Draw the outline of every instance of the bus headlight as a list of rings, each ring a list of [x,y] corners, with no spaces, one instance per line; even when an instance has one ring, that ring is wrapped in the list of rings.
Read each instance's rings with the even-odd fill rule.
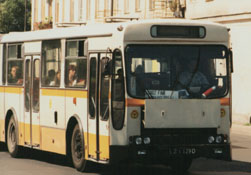
[[[208,141],[210,144],[214,142],[215,140],[216,139],[212,136],[209,136],[208,139]]]
[[[144,144],[150,144],[151,143],[151,139],[149,137],[145,137],[143,141],[144,141]]]
[[[135,140],[136,145],[138,145],[142,144],[142,138],[141,137],[137,137]]]
[[[216,142],[217,143],[221,143],[222,141],[222,136],[218,135],[220,136],[216,136],[216,140],[215,138]]]

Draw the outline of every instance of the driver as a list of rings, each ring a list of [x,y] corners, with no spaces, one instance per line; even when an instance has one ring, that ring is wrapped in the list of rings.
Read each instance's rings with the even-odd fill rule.
[[[181,89],[187,89],[187,87],[190,92],[192,88],[190,87],[197,87],[199,88],[198,92],[202,90],[204,90],[209,87],[209,83],[206,77],[203,73],[198,70],[198,66],[197,59],[192,59],[188,61],[187,60],[187,65],[184,65],[184,62],[183,64],[181,72],[178,78],[179,84],[181,85]]]

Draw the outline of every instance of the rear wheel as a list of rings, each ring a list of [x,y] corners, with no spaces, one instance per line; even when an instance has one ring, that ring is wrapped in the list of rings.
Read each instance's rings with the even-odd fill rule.
[[[81,136],[81,134],[80,129],[78,124],[76,124],[74,128],[72,133],[71,144],[71,151],[72,161],[75,168],[79,171],[84,171],[86,167],[85,153],[84,142]]]
[[[9,152],[12,157],[18,157],[19,149],[17,139],[18,141],[17,129],[15,121],[13,117],[11,117],[11,118],[8,125],[7,134],[7,147]]]

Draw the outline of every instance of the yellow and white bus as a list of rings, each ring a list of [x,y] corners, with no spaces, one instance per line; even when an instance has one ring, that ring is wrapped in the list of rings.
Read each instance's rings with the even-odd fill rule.
[[[83,171],[86,166],[86,161],[92,161],[108,164],[123,162],[144,162],[170,165],[175,169],[188,169],[193,159],[199,157],[205,157],[226,160],[231,160],[231,145],[230,138],[231,116],[231,83],[232,61],[227,28],[221,25],[194,21],[173,20],[147,20],[108,24],[92,24],[81,27],[64,28],[27,32],[17,32],[6,34],[0,40],[0,141],[5,142],[12,157],[18,156],[20,152],[20,147],[27,147],[69,156],[77,170]]]

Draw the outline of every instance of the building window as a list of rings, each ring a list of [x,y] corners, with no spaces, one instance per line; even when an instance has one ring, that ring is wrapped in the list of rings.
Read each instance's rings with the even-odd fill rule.
[[[52,0],[47,0],[48,4],[48,17],[52,17]]]
[[[62,22],[66,21],[65,20],[65,0],[62,0]]]
[[[109,0],[105,0],[104,3],[104,17],[111,16],[111,1]]]
[[[12,45],[8,45],[8,79],[8,84],[11,85],[22,85],[23,83],[23,66],[22,49],[22,45],[20,44],[10,44]]]
[[[119,0],[113,0],[113,16],[115,16],[119,14]]]
[[[129,0],[124,0],[124,13],[127,14],[129,13]]]
[[[83,21],[83,10],[84,12],[83,6],[84,2],[83,4],[83,0],[79,0],[79,5],[78,3],[79,10],[78,8],[79,12],[78,19],[79,21]]]
[[[42,0],[41,4],[42,2],[41,7],[41,21],[45,20],[45,15],[46,17],[45,12],[45,6],[46,0]]]
[[[84,55],[84,40],[80,39],[78,40],[70,40],[66,41],[66,47],[65,74],[65,86],[68,87],[76,87],[81,88],[86,87],[87,67],[87,59]]]
[[[61,49],[61,45],[60,40],[52,40],[48,41],[43,41],[42,46],[42,61],[43,59],[42,66],[42,86],[47,86],[58,87],[60,86],[60,82],[61,54],[60,55]]]
[[[74,0],[70,0],[70,22],[73,22],[74,20]]]
[[[86,19],[89,20],[91,16],[90,14],[91,8],[91,0],[86,0],[86,8],[87,6],[86,11]]]
[[[141,0],[135,0],[135,10],[136,12],[140,12],[141,10]]]
[[[55,22],[58,23],[59,21],[59,0],[56,0],[55,3]]]
[[[149,0],[149,10],[154,10],[155,8],[155,0]]]
[[[38,2],[37,1],[39,0],[34,0],[34,22],[38,22]]]
[[[95,18],[98,19],[100,19],[104,17],[105,15],[104,10],[105,12],[105,1],[103,0],[96,0]]]

